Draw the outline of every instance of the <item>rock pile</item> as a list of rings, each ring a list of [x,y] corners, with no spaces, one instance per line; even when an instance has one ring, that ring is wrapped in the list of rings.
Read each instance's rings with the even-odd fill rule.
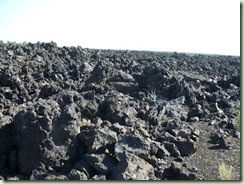
[[[235,136],[238,131],[238,123],[235,118],[240,102],[240,57],[226,56],[171,53],[85,49],[80,47],[65,47],[59,48],[54,42],[48,43],[41,43],[31,44],[0,43],[0,174],[2,179],[15,180],[23,179],[38,180],[151,180],[186,179],[194,180],[203,179],[192,165],[185,164],[185,160],[196,152],[200,134],[204,134],[204,130],[197,128],[200,122],[216,128],[216,132],[208,139],[219,149],[231,149],[231,145],[228,141],[228,136]]]

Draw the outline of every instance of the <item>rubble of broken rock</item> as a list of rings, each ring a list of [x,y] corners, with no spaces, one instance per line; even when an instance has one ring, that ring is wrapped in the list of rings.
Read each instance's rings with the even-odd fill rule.
[[[31,43],[21,44],[0,42],[0,178],[7,180],[174,180],[178,179],[201,180],[218,180],[218,163],[222,161],[233,166],[235,173],[235,179],[240,179],[240,131],[237,118],[240,107],[240,57],[230,56],[138,51],[131,51],[86,49],[81,47],[57,47],[56,43]]]

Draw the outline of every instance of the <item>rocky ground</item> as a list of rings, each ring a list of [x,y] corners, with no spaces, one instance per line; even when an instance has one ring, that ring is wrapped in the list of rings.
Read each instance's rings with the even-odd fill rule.
[[[25,44],[5,43],[0,42],[0,178],[6,180],[178,180],[219,180],[218,165],[223,162],[227,165],[234,166],[232,180],[240,180],[240,124],[238,120],[240,105],[240,57],[228,56],[173,53],[85,49],[80,47],[65,47],[59,48],[54,42],[48,43]]]

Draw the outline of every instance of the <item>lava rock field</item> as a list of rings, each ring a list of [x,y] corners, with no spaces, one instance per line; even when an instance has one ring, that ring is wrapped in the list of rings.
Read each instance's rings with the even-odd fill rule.
[[[233,165],[235,173],[234,180],[240,180],[240,123],[237,118],[240,111],[240,57],[234,56],[209,55],[180,53],[121,50],[108,50],[88,49],[80,47],[57,47],[56,43],[31,43],[21,44],[0,42],[0,178],[4,180],[218,180],[218,163],[223,161],[227,164]]]

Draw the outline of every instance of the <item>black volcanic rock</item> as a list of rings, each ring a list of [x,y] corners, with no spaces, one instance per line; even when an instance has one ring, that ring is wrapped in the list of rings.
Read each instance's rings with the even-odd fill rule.
[[[239,179],[240,140],[238,138],[238,114],[240,110],[240,57],[232,56],[208,55],[160,52],[86,49],[79,47],[58,47],[56,43],[29,43],[21,44],[0,42],[0,178],[7,180],[20,180],[24,179],[39,180],[107,180],[115,179],[120,180],[151,180],[188,179],[192,180],[207,179],[218,179],[216,154],[227,160],[231,159],[236,174],[235,179]]]
[[[40,99],[39,101],[23,110],[18,113],[15,117],[14,122],[16,133],[17,144],[19,151],[18,156],[19,160],[19,169],[22,174],[31,174],[33,169],[37,169],[40,165],[42,163],[47,166],[51,166],[55,168],[59,168],[65,165],[67,161],[71,161],[75,159],[76,155],[76,136],[79,132],[79,122],[80,118],[78,112],[76,111],[77,105],[68,105],[61,111],[58,103],[52,100],[44,100]]]

